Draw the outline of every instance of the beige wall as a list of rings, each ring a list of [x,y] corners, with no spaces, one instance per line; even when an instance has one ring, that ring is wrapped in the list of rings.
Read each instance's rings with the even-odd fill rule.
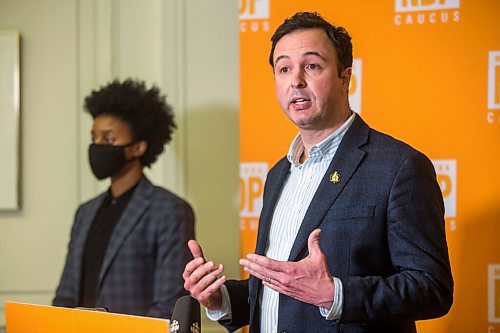
[[[90,118],[81,111],[82,99],[92,89],[114,78],[135,77],[157,84],[167,95],[167,99],[175,108],[178,126],[175,138],[164,155],[147,174],[157,183],[178,193],[192,203],[197,217],[197,237],[203,244],[207,257],[224,263],[229,277],[238,277],[237,261],[239,252],[238,223],[238,46],[237,1],[210,0],[0,0],[0,29],[19,30],[22,38],[21,115],[22,137],[22,209],[17,212],[0,212],[0,327],[4,322],[3,304],[7,300],[50,304],[61,272],[74,212],[80,202],[93,196],[108,185],[94,180],[88,168],[86,151],[89,141]],[[206,332],[223,332],[217,326],[204,322]]]

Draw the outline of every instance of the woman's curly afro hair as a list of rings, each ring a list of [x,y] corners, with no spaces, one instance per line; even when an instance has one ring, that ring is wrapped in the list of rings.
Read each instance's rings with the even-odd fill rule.
[[[130,126],[134,141],[144,140],[148,143],[148,147],[145,153],[141,158],[141,162],[143,166],[149,166],[156,161],[158,155],[163,152],[165,144],[171,141],[172,133],[176,126],[172,109],[166,102],[165,96],[161,94],[158,88],[154,86],[148,90],[144,82],[130,79],[121,82],[116,80],[102,87],[98,90],[94,90],[90,95],[85,98],[84,106],[87,112],[91,114],[94,119],[98,116],[104,114],[108,114],[119,118]]]

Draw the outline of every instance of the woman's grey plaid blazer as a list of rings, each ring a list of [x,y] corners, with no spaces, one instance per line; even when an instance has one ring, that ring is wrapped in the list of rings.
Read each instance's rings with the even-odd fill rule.
[[[182,275],[185,264],[192,258],[187,246],[187,240],[194,238],[194,217],[192,209],[187,202],[165,189],[152,185],[150,181],[143,176],[118,222],[110,239],[103,262],[98,284],[97,306],[108,308],[110,312],[169,318],[172,312],[176,299],[185,294]],[[79,305],[83,251],[88,232],[96,213],[105,197],[105,193],[81,205],[77,211],[72,231],[64,270],[53,302],[54,306],[75,307]]]

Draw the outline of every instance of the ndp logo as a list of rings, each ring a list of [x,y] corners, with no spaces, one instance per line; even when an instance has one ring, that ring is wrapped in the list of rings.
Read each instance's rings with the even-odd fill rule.
[[[437,10],[451,9],[455,9],[460,7],[460,0],[396,0],[395,2],[396,12],[424,11]]]
[[[349,104],[352,110],[353,110],[359,114],[361,113],[361,98],[362,76],[362,59],[353,59],[352,72],[349,88]]]
[[[488,109],[493,111],[487,112],[487,122],[491,124],[496,123],[500,123],[500,103],[500,51],[489,51],[488,72],[488,95],[487,99]]]
[[[488,321],[491,323],[500,323],[500,265],[496,264],[489,264],[488,267]]]
[[[268,20],[270,16],[270,0],[239,0],[239,10],[240,28],[240,32],[248,32],[269,31],[269,22]]]
[[[442,192],[443,197],[445,206],[445,218],[454,219],[456,216],[456,197],[457,187],[456,164],[456,160],[448,159],[450,160],[432,160],[432,162],[436,171],[437,180]],[[454,220],[450,220],[450,230],[456,230],[456,224]]]
[[[394,23],[399,26],[401,25],[424,24],[428,23],[432,24],[439,23],[458,22],[460,18],[460,13],[458,10],[460,7],[460,0],[395,0],[395,10],[396,14],[394,18]]]
[[[251,19],[269,19],[269,0],[239,0],[239,16],[240,20]]]
[[[266,176],[268,171],[268,163],[240,163],[240,217],[241,221],[240,228],[242,230],[257,230],[258,225],[258,221],[262,207],[262,198]]]
[[[490,51],[489,54],[488,79],[488,109],[500,109],[500,51]]]

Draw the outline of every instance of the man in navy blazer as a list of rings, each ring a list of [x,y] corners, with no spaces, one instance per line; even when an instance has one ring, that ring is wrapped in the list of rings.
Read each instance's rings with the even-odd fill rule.
[[[279,26],[272,38],[270,61],[274,71],[277,95],[282,109],[299,130],[288,154],[271,169],[266,180],[255,253],[239,261],[251,278],[241,281],[226,281],[222,266],[205,261],[200,245],[193,240],[188,243],[194,258],[184,269],[185,288],[207,308],[208,315],[231,331],[248,324],[252,332],[416,332],[415,321],[442,316],[448,312],[453,300],[453,285],[445,234],[443,201],[432,163],[426,156],[404,143],[370,128],[348,105],[348,91],[352,62],[352,48],[350,36],[343,28],[333,26],[315,13],[298,13]]]
[[[86,109],[93,116],[92,143],[89,148],[89,157],[92,170],[98,179],[111,178],[111,185],[108,191],[81,205],[78,209],[72,229],[66,262],[53,305],[68,307],[102,307],[111,312],[157,317],[170,318],[176,299],[187,293],[183,288],[182,272],[185,265],[192,257],[186,245],[187,241],[194,237],[194,218],[192,210],[188,203],[166,189],[153,185],[143,174],[143,168],[154,162],[168,141],[175,126],[172,111],[157,88],[146,89],[144,82],[127,80],[123,82],[115,81],[90,95],[85,102]]]

